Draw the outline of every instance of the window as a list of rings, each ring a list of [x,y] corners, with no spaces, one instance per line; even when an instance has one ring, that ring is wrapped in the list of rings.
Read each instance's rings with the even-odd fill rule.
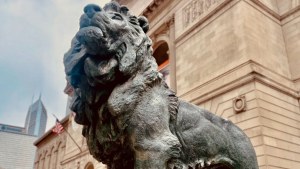
[[[85,169],[94,169],[93,163],[89,162],[88,162],[85,167]]]
[[[168,46],[166,42],[163,43],[157,47],[153,54],[154,58],[155,58],[158,65],[158,70],[161,74],[162,73],[164,79],[168,85],[169,86],[170,86],[170,82],[169,65],[169,50]]]

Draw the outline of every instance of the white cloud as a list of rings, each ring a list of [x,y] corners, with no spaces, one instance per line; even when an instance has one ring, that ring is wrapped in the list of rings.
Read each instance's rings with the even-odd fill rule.
[[[49,76],[53,78],[51,81],[51,86],[54,86],[56,88],[60,88],[61,93],[65,85],[65,77],[64,73],[59,73],[64,71],[62,60],[64,53],[70,48],[71,40],[79,29],[79,19],[83,12],[83,7],[88,4],[91,3],[99,4],[99,1],[93,0],[95,1],[75,1],[76,3],[72,0],[68,0],[62,1],[56,0],[58,1],[54,1],[53,10],[55,10],[55,13],[53,13],[53,20],[51,31],[50,33],[52,38],[53,48],[54,50],[51,52],[54,57],[48,60],[45,60],[49,66],[46,67],[51,75]],[[63,95],[60,99],[56,101],[59,106],[65,108],[60,108],[60,112],[65,111],[62,113],[57,113],[59,117],[63,118],[65,113],[66,107],[67,96]],[[104,1],[100,1],[102,7],[105,2],[108,2],[108,0]],[[54,110],[48,110],[51,111],[57,112],[59,110],[52,109]],[[52,126],[54,123],[54,118],[53,120]],[[51,125],[51,123],[47,125]]]
[[[7,68],[0,69],[0,75],[13,76],[12,72],[16,71],[15,81],[8,82],[3,84],[0,89],[0,93],[5,90],[11,90],[15,92],[5,92],[8,94],[1,97],[8,98],[14,101],[6,101],[6,105],[0,105],[0,122],[3,123],[18,125],[24,125],[26,115],[33,92],[37,95],[42,91],[42,99],[48,112],[48,120],[47,129],[54,125],[54,119],[50,113],[56,114],[59,118],[63,118],[65,114],[67,97],[63,92],[65,85],[65,79],[63,63],[63,56],[70,46],[71,40],[79,28],[79,19],[83,11],[83,7],[89,3],[93,3],[102,6],[110,0],[89,0],[85,1],[81,0],[58,0],[46,1],[30,0],[31,1],[18,0],[6,1],[0,1],[0,23],[2,23],[0,30],[0,62],[6,63]],[[16,104],[16,100],[18,100],[21,104]],[[18,85],[13,83],[23,83]],[[1,117],[7,117],[5,120]],[[20,90],[22,93],[16,92]],[[8,76],[4,81],[7,81]],[[23,89],[16,89],[20,87]],[[18,108],[16,105],[20,105]]]

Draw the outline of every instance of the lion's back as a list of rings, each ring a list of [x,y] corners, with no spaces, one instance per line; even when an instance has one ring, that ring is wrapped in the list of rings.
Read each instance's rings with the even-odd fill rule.
[[[229,164],[236,167],[240,167],[234,165],[239,165],[244,166],[241,168],[253,169],[257,167],[257,164],[253,163],[256,160],[251,158],[256,156],[254,150],[248,137],[244,134],[242,130],[240,129],[230,121],[217,116],[210,112],[194,105],[183,101],[179,101],[178,115],[177,116],[176,133],[183,147],[182,148],[184,156],[183,159],[188,163],[201,160],[214,161],[218,161]],[[234,162],[230,159],[240,160],[238,163]],[[241,151],[236,151],[237,148]]]

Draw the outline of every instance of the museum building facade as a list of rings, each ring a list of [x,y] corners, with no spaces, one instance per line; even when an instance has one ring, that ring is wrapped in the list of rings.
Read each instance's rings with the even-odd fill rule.
[[[74,117],[70,114],[60,121],[65,131],[58,135],[58,134],[52,132],[52,128],[48,131],[40,138],[33,143],[37,148],[35,155],[34,169],[104,169],[107,167],[101,163],[97,162],[89,153],[85,138],[81,134],[82,127],[74,122]]]
[[[300,108],[299,104],[300,92],[300,0],[117,0],[120,4],[125,5],[136,15],[144,15],[149,19],[150,27],[148,34],[153,42],[153,54],[159,66],[160,71],[169,85],[181,99],[191,102],[233,122],[241,128],[250,139],[255,149],[260,169],[300,169]],[[81,127],[75,123],[72,115],[67,115],[62,121],[65,128],[75,140],[80,148],[76,146],[70,137],[65,132],[58,136],[49,131],[35,143],[37,147],[35,169],[44,168],[76,168],[81,169],[106,168],[103,164],[96,162],[89,153],[84,138],[81,134]],[[72,96],[72,90],[69,85],[65,91],[68,95]]]
[[[181,99],[191,102],[231,121],[240,127],[250,138],[256,152],[260,169],[281,168],[300,169],[300,110],[299,106],[300,76],[300,0],[294,0],[117,0],[120,4],[128,6],[132,13],[146,16],[150,23],[150,29],[148,33],[153,42],[153,52],[156,59],[171,87]]]
[[[59,134],[54,133],[52,130],[55,126],[48,130],[44,135],[34,142],[34,144],[37,148],[35,155],[34,169],[106,169],[105,165],[95,160],[90,154],[87,146],[86,139],[82,135],[82,126],[78,124],[74,121],[74,115],[67,106],[66,116],[59,122],[63,127],[63,132]],[[68,83],[64,91],[71,98],[73,94],[73,89]],[[70,99],[68,99],[68,107]]]

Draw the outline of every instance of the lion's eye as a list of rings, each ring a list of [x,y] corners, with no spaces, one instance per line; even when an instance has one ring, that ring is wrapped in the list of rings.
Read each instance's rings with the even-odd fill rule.
[[[119,20],[123,20],[123,18],[120,14],[116,13],[112,16],[112,19]]]

